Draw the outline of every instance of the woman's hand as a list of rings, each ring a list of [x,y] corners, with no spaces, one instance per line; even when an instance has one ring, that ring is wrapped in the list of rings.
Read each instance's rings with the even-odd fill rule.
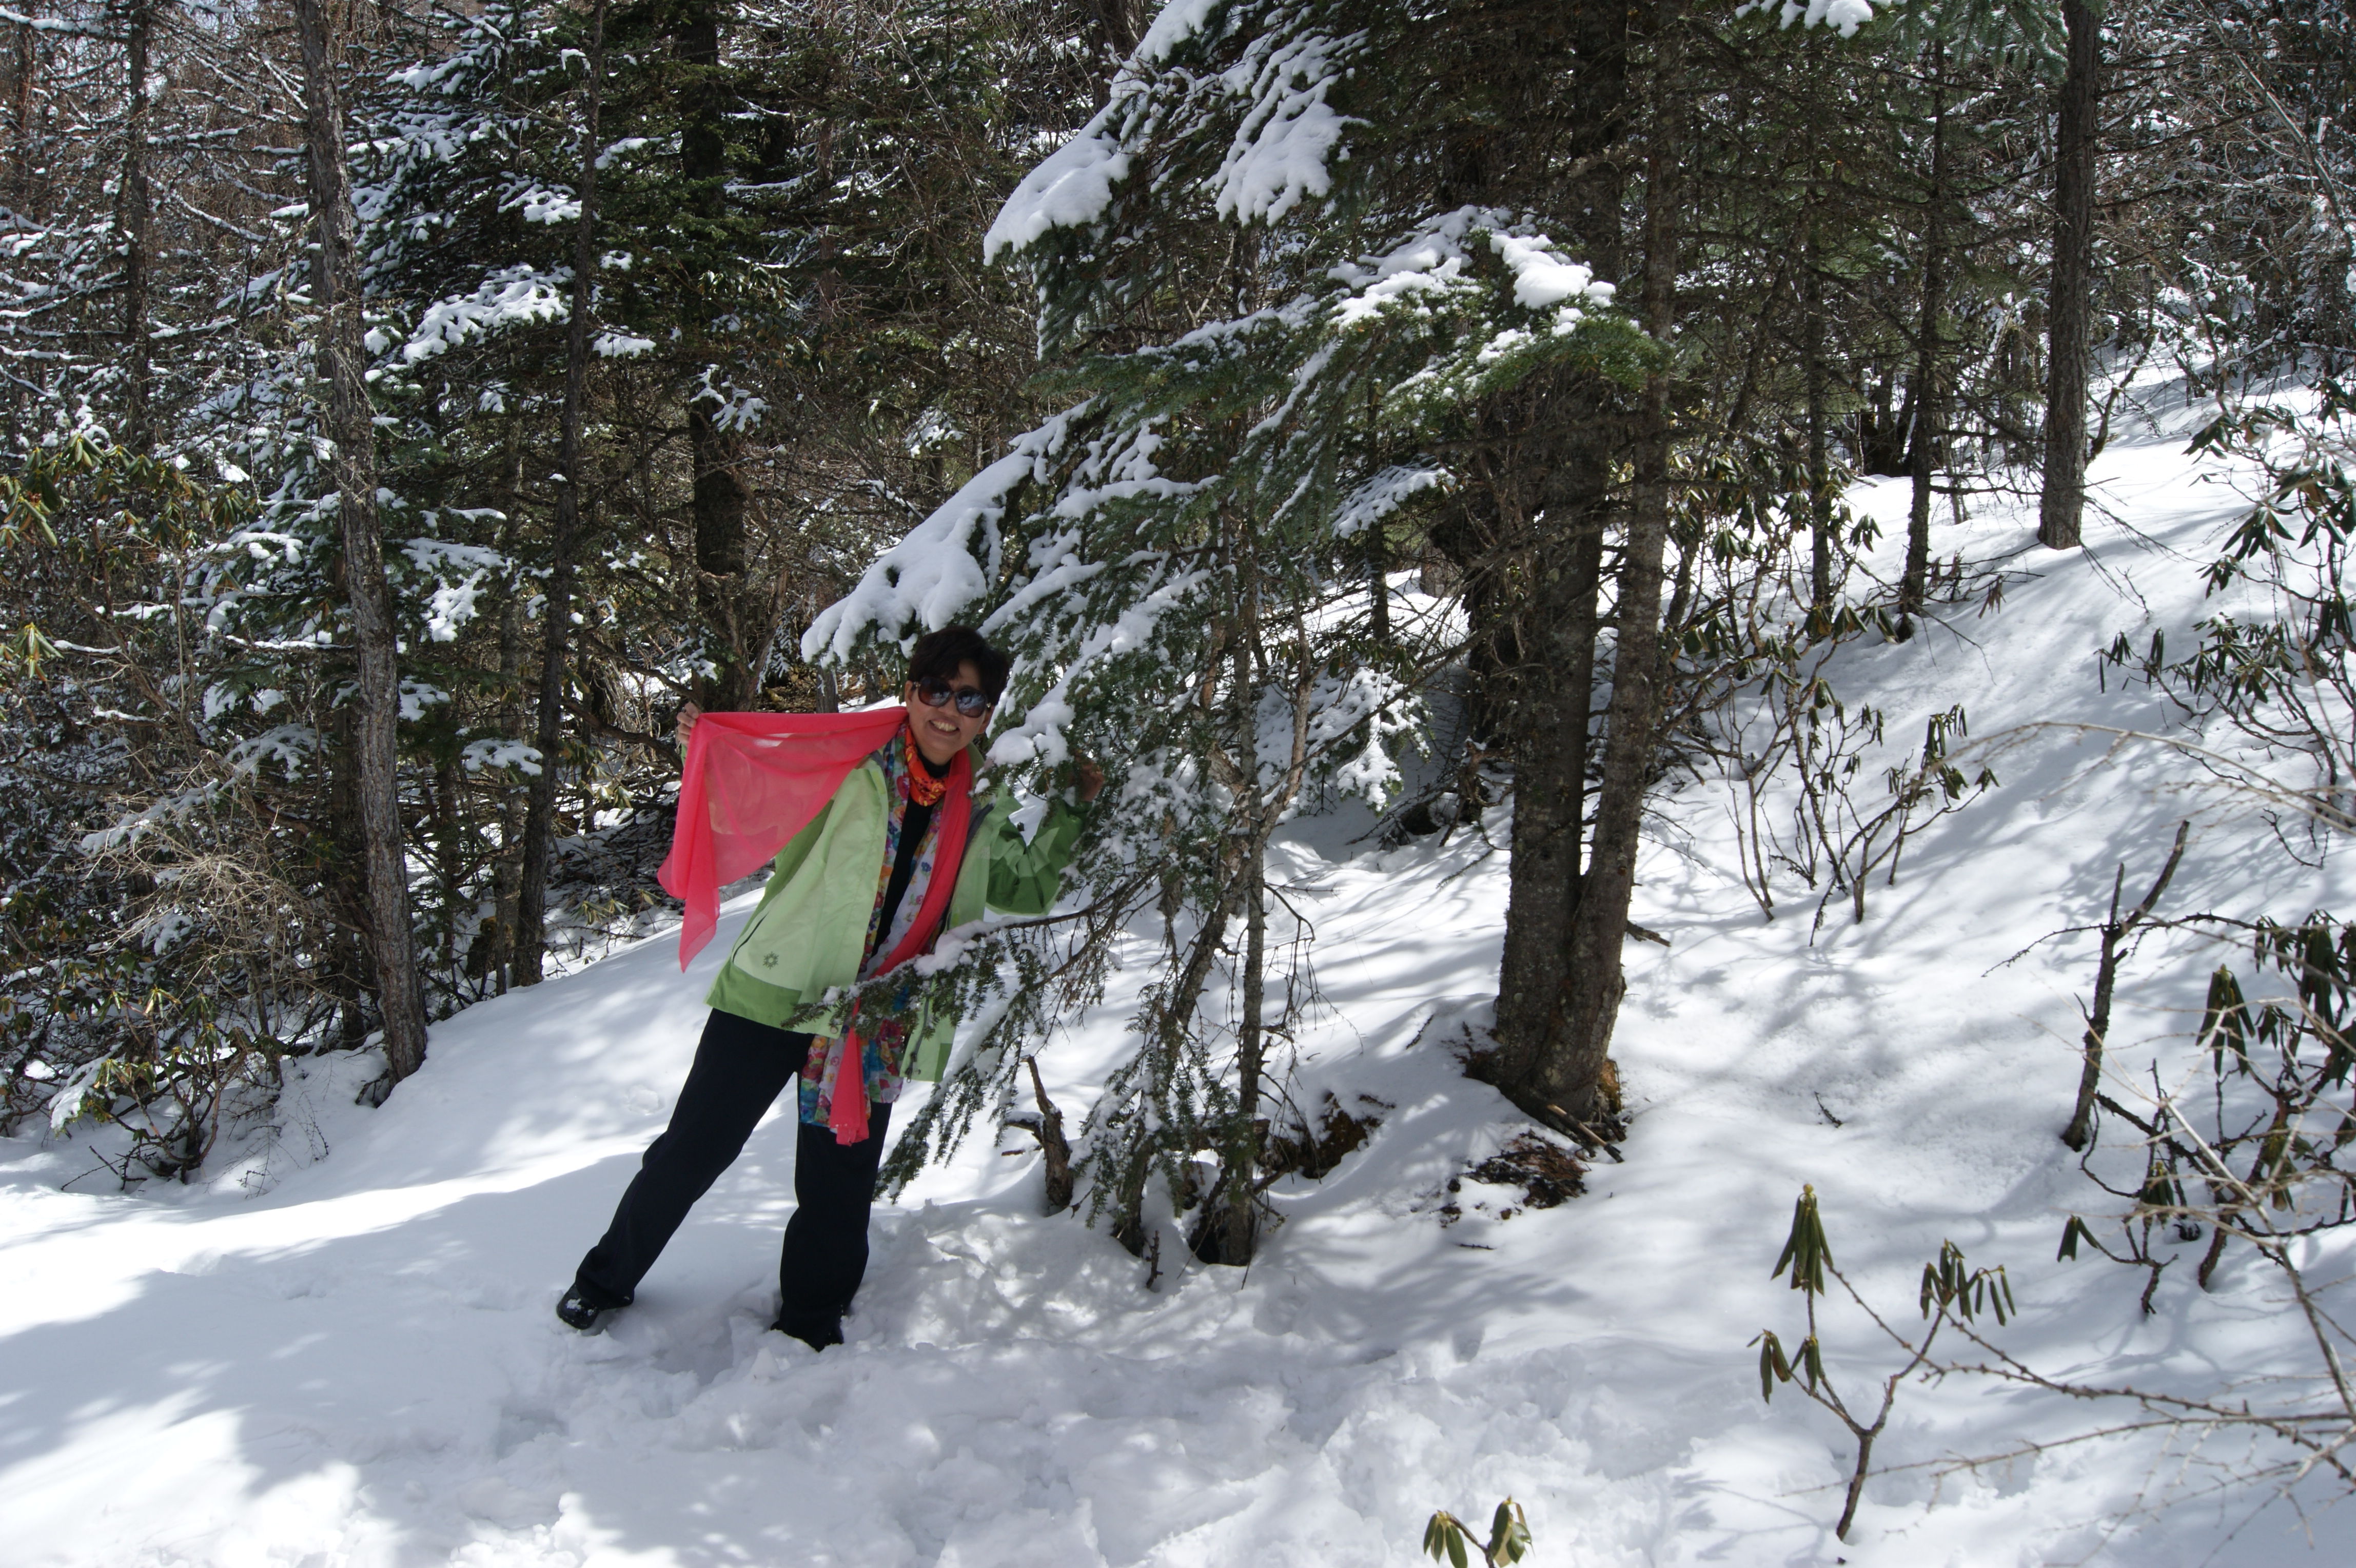
[[[703,711],[691,700],[681,703],[676,722],[675,734],[678,746],[682,755],[687,751],[692,731]]]

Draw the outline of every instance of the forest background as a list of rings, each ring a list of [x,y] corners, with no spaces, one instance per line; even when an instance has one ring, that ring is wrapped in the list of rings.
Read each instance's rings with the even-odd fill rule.
[[[1053,1197],[1131,1240],[1161,1192],[1212,1263],[1251,1257],[1269,1180],[1335,1158],[1351,1128],[1283,1098],[1285,1041],[1315,996],[1312,930],[1267,869],[1270,835],[1322,800],[1365,795],[1394,836],[1445,832],[1510,795],[1512,889],[1494,1025],[1465,1064],[1589,1158],[1617,1148],[1622,1113],[1609,1053],[1646,800],[1688,779],[1753,810],[1745,874],[1763,911],[1858,918],[1914,828],[1995,781],[1957,707],[1883,767],[1885,715],[1846,705],[1823,671],[1837,649],[1999,608],[2011,557],[2079,543],[2085,474],[2126,387],[2168,379],[2220,411],[2203,440],[2274,466],[2274,498],[2218,548],[2217,584],[2258,584],[2261,609],[2205,621],[2195,649],[2116,647],[2111,670],[2174,698],[2190,747],[2229,729],[2255,750],[2221,768],[2318,843],[2349,823],[2346,371],[2355,346],[2347,14],[2322,0],[1912,0],[1903,5],[1243,0],[437,5],[125,2],[1,11],[6,148],[0,167],[0,1085],[7,1126],[112,1122],[123,1182],[187,1177],[269,1101],[288,1057],[382,1045],[379,1101],[423,1061],[429,1024],[660,921],[677,706],[830,708],[889,693],[916,630],[973,618],[1017,655],[992,760],[1034,798],[1084,749],[1113,774],[1061,915],[962,932],[927,985],[973,1036],[894,1157],[899,1181],[978,1122],[1028,1112],[1024,1057],[1102,983],[1112,935],[1157,919],[1169,961],[1143,995],[1130,1058],[1074,1129],[1037,1093]],[[2313,1183],[2356,1123],[2284,1150],[2347,1096],[2348,929],[2325,913],[2234,911],[2308,1001],[2268,1026],[2310,1054],[2247,1182]],[[2186,1185],[2202,1155],[2138,1122],[2155,1152],[2138,1214],[2233,1227],[2256,1188]],[[1930,558],[1930,521],[2031,489],[2041,525],[1990,559]],[[1911,484],[1903,568],[1885,581],[1843,492],[1867,474]],[[2108,993],[2097,989],[2073,1138],[2089,1137]],[[2215,997],[2203,1040],[2240,1027],[2240,994]],[[1448,613],[1395,615],[1405,574]],[[2296,420],[2259,394],[2309,389]]]

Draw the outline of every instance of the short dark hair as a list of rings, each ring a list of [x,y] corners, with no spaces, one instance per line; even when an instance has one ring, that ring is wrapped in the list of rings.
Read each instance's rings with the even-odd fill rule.
[[[909,654],[908,679],[912,683],[933,678],[946,683],[954,683],[959,665],[969,661],[973,665],[981,688],[994,705],[1004,691],[1012,664],[1008,656],[991,646],[975,628],[954,624],[919,637]]]

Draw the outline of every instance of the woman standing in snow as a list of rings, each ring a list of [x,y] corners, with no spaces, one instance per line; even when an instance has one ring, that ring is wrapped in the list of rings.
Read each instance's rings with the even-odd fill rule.
[[[626,1305],[689,1209],[736,1157],[760,1118],[789,1082],[798,1087],[797,1208],[784,1233],[777,1329],[818,1348],[841,1342],[841,1321],[865,1272],[869,1208],[893,1103],[905,1077],[937,1078],[955,1022],[885,1015],[824,1039],[785,1027],[809,1003],[891,970],[929,949],[940,930],[980,917],[984,904],[1012,913],[1044,913],[1054,900],[1082,821],[1077,810],[1055,801],[1028,843],[1012,820],[1012,799],[971,800],[976,746],[1007,681],[1008,660],[971,628],[953,626],[920,638],[911,651],[904,723],[893,714],[796,716],[706,714],[683,707],[679,730],[686,754],[679,831],[663,881],[689,903],[681,959],[710,936],[726,850],[789,826],[766,890],[706,997],[712,1010],[667,1129],[649,1146],[605,1235],[584,1259],[556,1313],[567,1326],[588,1332],[609,1312]],[[1083,807],[1101,789],[1101,771],[1080,763],[1074,790]]]

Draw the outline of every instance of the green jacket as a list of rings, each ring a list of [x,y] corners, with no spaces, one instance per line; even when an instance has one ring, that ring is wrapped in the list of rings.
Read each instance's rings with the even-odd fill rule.
[[[725,960],[706,1001],[714,1009],[773,1026],[783,1026],[808,1001],[820,1001],[830,989],[856,984],[882,870],[889,803],[884,770],[871,759],[854,768],[828,806],[776,855],[765,894]],[[1084,819],[1077,811],[1057,800],[1028,844],[1012,819],[1013,799],[1002,789],[974,804],[969,837],[943,929],[981,918],[985,906],[1011,914],[1044,914],[1053,905]],[[957,1020],[926,1016],[915,1030],[916,1043],[905,1077],[937,1080],[946,1065]]]

